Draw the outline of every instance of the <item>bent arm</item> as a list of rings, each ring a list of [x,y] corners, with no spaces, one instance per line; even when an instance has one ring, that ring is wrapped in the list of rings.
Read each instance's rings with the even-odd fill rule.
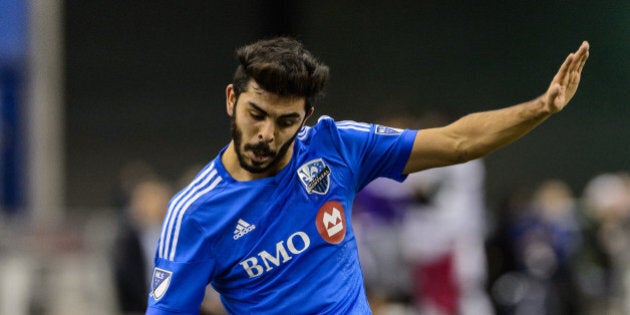
[[[411,154],[404,170],[405,174],[419,171],[430,168],[455,164],[464,162],[484,156],[520,138],[529,132],[553,114],[562,110],[574,95],[579,84],[582,69],[589,54],[589,46],[587,42],[583,42],[579,49],[568,56],[553,79],[547,91],[539,97],[530,101],[502,109],[470,114],[444,127],[427,129],[419,131],[414,142]]]
[[[409,160],[403,172],[410,173],[420,171],[425,169],[461,163],[484,156],[518,139],[548,118],[551,114],[541,100],[538,98],[532,101],[506,108],[491,111],[475,113],[467,115],[449,125],[444,127],[427,129],[418,131]]]

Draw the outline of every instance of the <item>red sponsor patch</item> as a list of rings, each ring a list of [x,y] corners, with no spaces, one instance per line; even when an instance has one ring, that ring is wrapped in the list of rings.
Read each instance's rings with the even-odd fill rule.
[[[336,201],[327,201],[319,210],[316,219],[316,226],[319,233],[322,238],[329,243],[334,244],[339,244],[345,238],[346,230],[346,222],[343,205]]]

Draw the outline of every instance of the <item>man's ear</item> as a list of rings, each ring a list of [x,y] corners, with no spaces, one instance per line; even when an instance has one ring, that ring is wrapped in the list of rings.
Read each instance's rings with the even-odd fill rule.
[[[310,107],[305,116],[305,120],[304,118],[305,121],[314,113],[315,109],[314,107]]]
[[[305,116],[302,122],[302,124],[300,128],[305,126],[306,125],[306,121],[311,117],[314,112],[314,107],[310,107],[308,111],[307,111]]]
[[[233,84],[229,84],[226,88],[226,109],[227,113],[231,118],[234,114],[234,109],[237,101],[236,94],[234,90]]]

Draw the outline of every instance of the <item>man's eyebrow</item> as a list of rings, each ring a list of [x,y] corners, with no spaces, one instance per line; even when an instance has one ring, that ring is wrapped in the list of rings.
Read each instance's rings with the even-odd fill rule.
[[[256,110],[264,114],[264,115],[268,115],[268,113],[257,105],[257,104],[250,101],[247,102],[247,103]]]
[[[269,114],[268,112],[264,110],[254,102],[248,101],[247,103],[256,110],[260,112],[266,116],[270,115]],[[281,119],[290,118],[299,118],[301,117],[299,113],[295,112],[291,113],[290,113],[279,116],[278,118],[283,118]]]

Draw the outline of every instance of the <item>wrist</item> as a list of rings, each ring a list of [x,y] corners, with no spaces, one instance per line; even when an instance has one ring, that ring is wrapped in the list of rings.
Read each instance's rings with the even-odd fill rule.
[[[537,116],[550,116],[558,111],[559,110],[554,110],[553,106],[552,105],[553,100],[546,94],[544,94],[533,101],[535,109],[538,114]]]

